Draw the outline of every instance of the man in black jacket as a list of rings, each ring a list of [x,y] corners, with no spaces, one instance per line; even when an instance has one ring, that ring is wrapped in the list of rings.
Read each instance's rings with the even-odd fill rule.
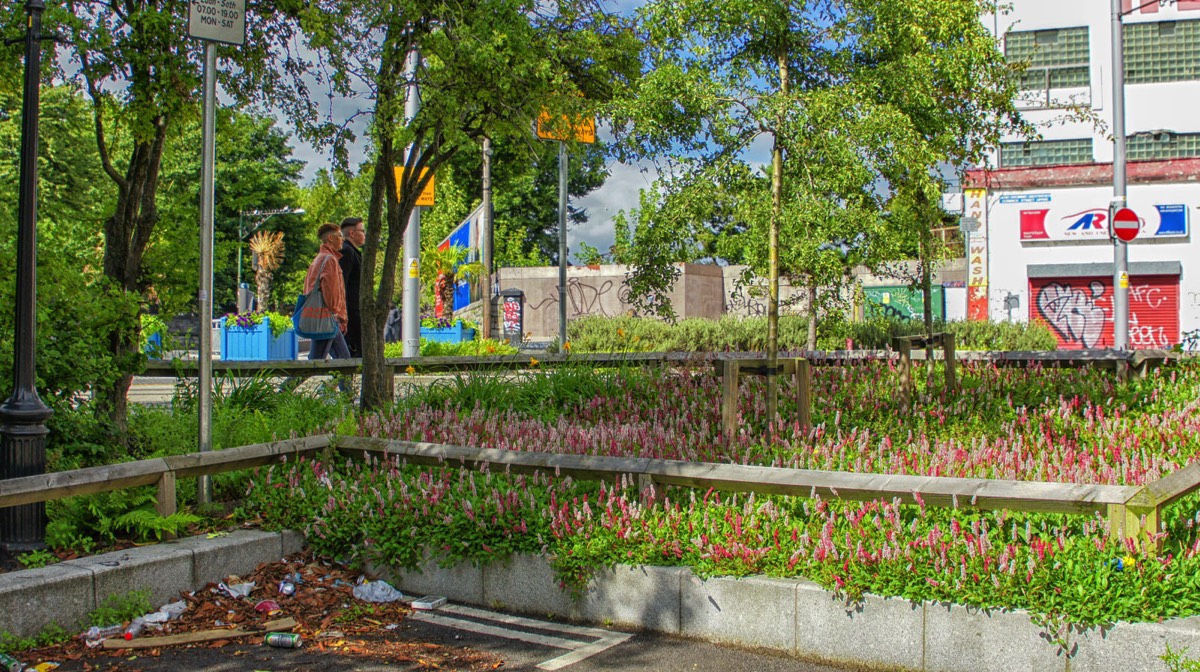
[[[362,358],[362,352],[360,298],[361,254],[360,249],[365,242],[365,231],[362,218],[348,217],[341,222],[341,229],[344,239],[339,262],[344,278],[348,323],[346,341],[350,351],[350,356],[354,358]]]

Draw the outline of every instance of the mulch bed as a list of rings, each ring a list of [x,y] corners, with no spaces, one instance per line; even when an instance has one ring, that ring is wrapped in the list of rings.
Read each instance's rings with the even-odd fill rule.
[[[226,585],[253,581],[255,585],[248,598],[235,599],[220,591],[214,582],[193,593],[180,593],[189,606],[180,619],[165,623],[161,632],[149,629],[139,639],[149,640],[158,636],[237,627],[249,631],[265,622],[292,616],[298,624],[291,632],[302,636],[304,650],[408,665],[408,669],[494,670],[503,666],[503,660],[493,655],[470,650],[402,640],[399,626],[410,610],[403,602],[372,604],[353,597],[352,590],[359,575],[302,553],[281,561],[260,565],[251,575],[225,578]],[[232,645],[263,644],[261,635],[135,650],[89,648],[79,636],[65,643],[21,652],[14,656],[32,667],[35,663],[78,661],[70,666],[90,670],[102,664],[109,671],[116,659],[127,658],[133,653],[140,657],[166,656],[183,648],[220,648]],[[279,582],[298,573],[301,579],[292,596],[279,593]],[[256,610],[255,605],[265,600],[275,600],[280,610],[271,613]]]

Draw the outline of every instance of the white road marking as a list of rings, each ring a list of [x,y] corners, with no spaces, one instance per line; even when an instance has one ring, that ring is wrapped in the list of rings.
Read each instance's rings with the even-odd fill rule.
[[[567,650],[569,652],[536,665],[538,669],[550,671],[558,670],[597,654],[630,639],[634,635],[594,628],[542,621],[458,605],[447,604],[433,611],[415,611],[410,614],[411,619],[471,632]],[[477,621],[489,621],[511,626],[563,633],[575,638],[553,636],[482,623]],[[593,641],[579,641],[579,636]],[[456,618],[447,614],[453,614],[466,618]]]

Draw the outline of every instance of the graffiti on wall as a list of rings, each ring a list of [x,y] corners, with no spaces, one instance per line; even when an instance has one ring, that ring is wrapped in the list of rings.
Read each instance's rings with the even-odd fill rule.
[[[1110,347],[1113,342],[1113,295],[1111,283],[1106,280],[1091,279],[1051,281],[1035,291],[1034,308],[1037,317],[1055,331],[1062,347]],[[1128,345],[1133,348],[1144,349],[1170,348],[1180,337],[1178,320],[1179,298],[1174,289],[1155,282],[1136,280],[1129,288]]]
[[[615,283],[610,279],[605,279],[596,285],[577,278],[568,278],[566,289],[569,302],[568,309],[568,317],[578,317],[586,315],[600,315],[608,317],[612,317],[601,300],[613,290]],[[556,307],[560,300],[559,289],[556,284],[551,291],[550,295],[529,307],[529,311],[537,311],[548,306]],[[628,298],[626,292],[618,292],[617,299],[622,305],[626,304]]]
[[[1053,282],[1046,285],[1038,291],[1035,302],[1039,314],[1046,323],[1057,332],[1062,340],[1071,343],[1078,343],[1087,348],[1095,347],[1100,341],[1108,317],[1106,311],[1096,303],[1104,294],[1105,288],[1102,282],[1092,281],[1083,289],[1075,288],[1068,284]]]

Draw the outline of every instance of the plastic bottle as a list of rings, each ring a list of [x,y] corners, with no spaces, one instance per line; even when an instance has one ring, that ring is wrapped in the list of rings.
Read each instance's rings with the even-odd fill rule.
[[[140,617],[136,617],[124,631],[124,639],[128,641],[140,636],[145,628],[145,621]]]
[[[120,636],[124,632],[124,627],[118,623],[114,625],[100,627],[98,626],[91,626],[84,634],[84,639],[91,640],[97,640]]]

